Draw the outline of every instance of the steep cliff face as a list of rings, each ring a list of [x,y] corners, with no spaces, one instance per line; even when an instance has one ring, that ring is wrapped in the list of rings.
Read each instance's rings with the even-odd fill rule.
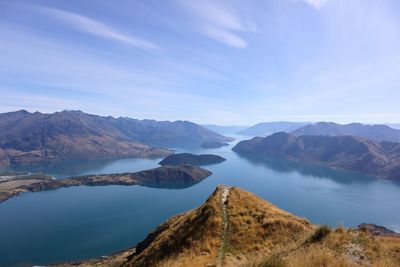
[[[365,173],[389,179],[400,179],[400,144],[388,142],[378,142],[354,136],[321,136],[306,135],[297,137],[286,133],[277,133],[264,138],[257,137],[250,140],[240,142],[232,149],[237,153],[262,157],[267,156],[275,156],[299,161],[320,163],[332,167]]]

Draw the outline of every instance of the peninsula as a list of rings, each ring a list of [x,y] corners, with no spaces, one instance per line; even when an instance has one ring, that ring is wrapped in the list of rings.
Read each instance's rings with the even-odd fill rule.
[[[201,181],[212,174],[210,171],[195,166],[185,165],[179,166],[163,166],[158,168],[132,173],[103,174],[99,175],[90,175],[75,177],[64,179],[55,179],[45,175],[21,176],[17,175],[9,179],[0,180],[0,202],[24,192],[33,192],[53,190],[64,187],[80,186],[84,185],[89,186],[120,185],[143,185],[152,187],[181,188],[190,186]]]

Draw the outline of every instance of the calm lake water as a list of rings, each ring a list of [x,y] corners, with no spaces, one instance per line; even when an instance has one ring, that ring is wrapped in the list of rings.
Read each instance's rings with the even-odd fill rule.
[[[182,189],[163,189],[138,186],[119,186],[79,187],[65,188],[52,191],[23,194],[0,204],[0,266],[21,266],[42,265],[56,262],[78,260],[110,254],[133,246],[159,224],[172,215],[194,208],[203,202],[214,190],[218,184],[237,186],[250,191],[288,211],[308,219],[314,223],[336,226],[340,224],[352,227],[364,222],[374,223],[386,226],[394,230],[400,230],[400,184],[389,181],[376,179],[369,176],[276,159],[250,159],[242,157],[230,150],[232,146],[219,149],[201,149],[188,151],[194,153],[213,153],[224,157],[228,160],[220,164],[204,166],[214,173],[198,184]],[[58,178],[63,178],[76,175],[136,171],[157,167],[160,159],[121,159],[123,160],[92,162],[72,162],[57,166],[49,167],[44,166],[30,171],[44,171]]]

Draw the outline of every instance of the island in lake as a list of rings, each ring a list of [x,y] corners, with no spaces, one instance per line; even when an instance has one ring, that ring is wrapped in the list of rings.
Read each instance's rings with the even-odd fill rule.
[[[364,173],[383,178],[396,180],[400,180],[400,143],[396,143],[384,141],[380,142],[354,136],[333,136],[309,135],[297,136],[281,132],[264,138],[258,137],[248,140],[239,142],[232,150],[242,155],[257,156],[261,158],[267,156],[273,156],[293,160],[321,164],[330,167]]]
[[[64,179],[58,179],[42,174],[29,175],[27,174],[9,174],[0,176],[0,202],[24,192],[34,192],[52,190],[64,187],[79,186],[85,185],[90,186],[117,185],[143,185],[151,187],[176,188],[182,188],[190,186],[201,181],[212,174],[210,171],[194,166],[184,165],[178,166],[164,166],[148,170],[131,173],[103,174],[99,175],[90,175],[75,177]]]
[[[158,163],[161,165],[168,165],[175,166],[188,164],[197,166],[213,164],[220,163],[226,160],[226,159],[220,156],[211,154],[206,154],[196,155],[188,153],[178,153],[180,154],[175,154],[168,156]]]
[[[200,147],[205,148],[203,149],[218,148],[226,146],[229,146],[229,144],[225,142],[211,141],[207,141],[209,142],[205,142],[200,145]]]

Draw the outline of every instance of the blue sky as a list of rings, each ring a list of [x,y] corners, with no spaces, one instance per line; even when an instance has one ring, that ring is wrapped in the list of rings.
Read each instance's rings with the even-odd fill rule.
[[[0,4],[0,112],[22,109],[33,111],[51,112],[67,109],[78,109],[95,114],[166,120],[186,119],[200,123],[235,124],[251,124],[263,121],[290,120],[294,121],[381,122],[400,122],[400,0],[279,0],[213,1],[209,0],[129,1],[88,0],[82,1],[36,1],[2,0]]]

